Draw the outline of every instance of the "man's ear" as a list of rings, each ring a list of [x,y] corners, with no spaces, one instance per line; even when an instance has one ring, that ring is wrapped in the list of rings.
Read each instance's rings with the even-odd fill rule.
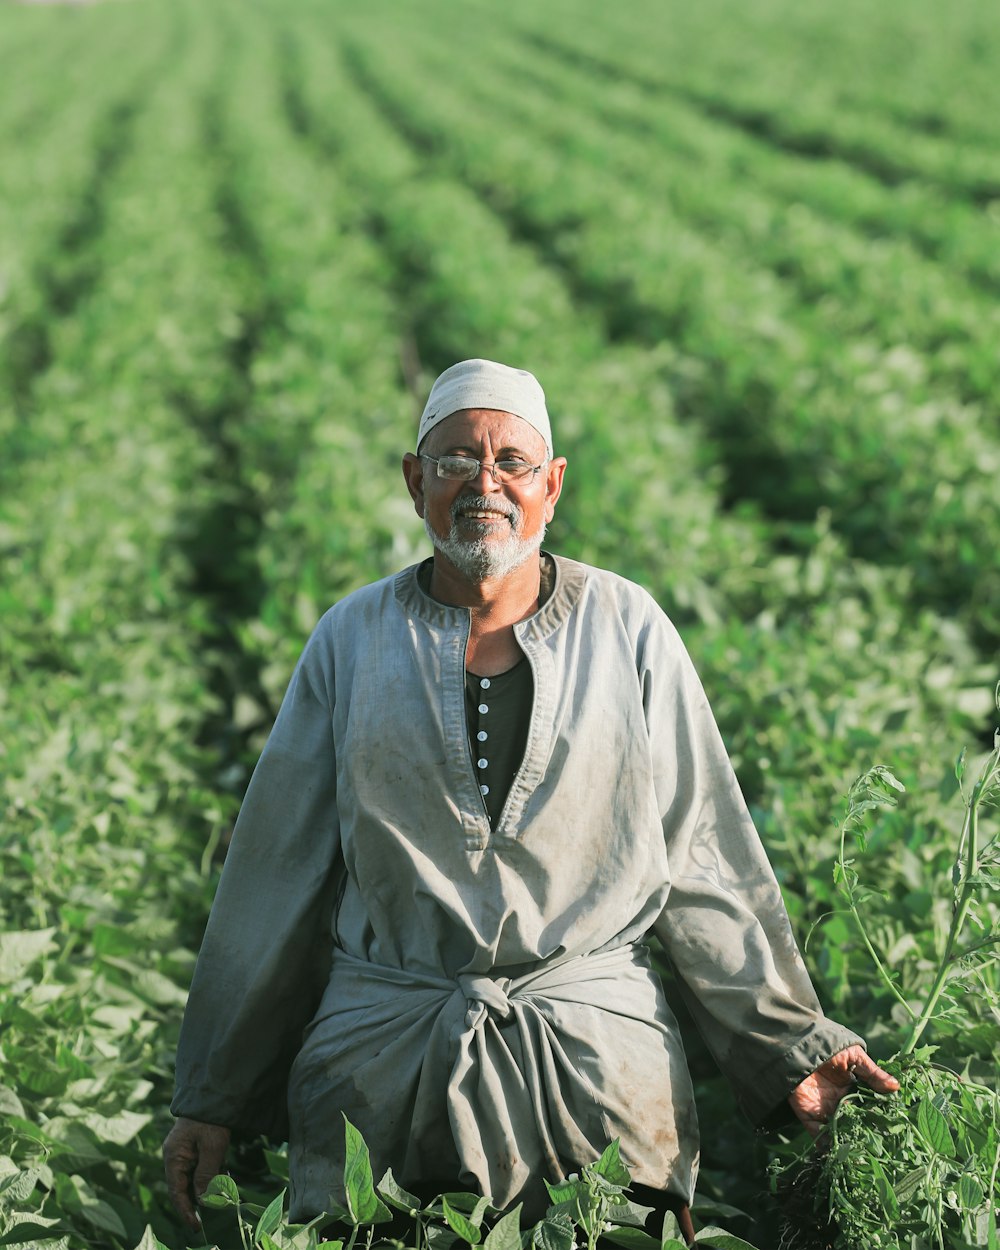
[[[554,514],[556,504],[561,493],[564,473],[567,463],[565,457],[556,457],[549,461],[545,471],[546,475],[545,483],[546,487],[545,514],[546,523],[551,522]]]
[[[412,453],[406,453],[402,460],[402,472],[417,515],[423,519],[424,514],[423,471],[423,463],[419,456]]]

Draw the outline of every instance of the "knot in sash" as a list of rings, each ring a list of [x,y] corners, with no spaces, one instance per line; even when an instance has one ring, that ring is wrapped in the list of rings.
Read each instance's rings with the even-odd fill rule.
[[[511,979],[507,977],[494,978],[486,974],[460,973],[457,978],[459,991],[463,994],[470,1004],[465,1019],[466,1027],[473,1029],[482,1024],[489,1012],[503,1020],[510,1018],[513,1009],[508,994],[511,984]]]

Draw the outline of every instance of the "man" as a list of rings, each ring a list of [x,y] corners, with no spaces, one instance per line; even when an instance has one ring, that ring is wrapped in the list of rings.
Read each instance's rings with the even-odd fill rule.
[[[860,1039],[822,1015],[795,944],[781,899],[697,677],[675,630],[647,593],[613,574],[540,551],[560,494],[567,461],[554,455],[544,393],[531,374],[482,359],[457,363],[437,378],[420,420],[417,451],[402,460],[406,485],[434,546],[433,559],[353,593],[325,615],[305,648],[241,810],[196,971],[178,1055],[175,1125],[165,1144],[169,1190],[183,1217],[197,1226],[192,1196],[222,1167],[231,1127],[281,1131],[287,1097],[293,1217],[308,1218],[342,1197],[343,1113],[363,1131],[377,1172],[388,1166],[409,1187],[432,1181],[476,1186],[503,1208],[523,1199],[530,1215],[544,1207],[543,1177],[554,1181],[593,1159],[616,1136],[636,1182],[686,1203],[694,1193],[698,1144],[693,1094],[677,1027],[648,961],[643,939],[655,932],[672,960],[696,1022],[749,1115],[761,1119],[784,1098],[816,1133],[855,1079],[887,1092],[897,1084],[868,1058]]]

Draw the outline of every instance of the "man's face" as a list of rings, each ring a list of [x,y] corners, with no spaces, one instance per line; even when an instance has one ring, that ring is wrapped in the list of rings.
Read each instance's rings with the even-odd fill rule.
[[[544,439],[529,423],[510,413],[487,409],[465,409],[450,415],[428,434],[417,457],[408,453],[402,466],[415,507],[436,547],[470,581],[503,576],[524,562],[539,546],[561,490],[565,460],[559,457],[547,462]],[[500,482],[484,467],[468,482],[439,477],[436,465],[423,457],[460,456],[487,462],[514,460],[544,467],[518,481]]]

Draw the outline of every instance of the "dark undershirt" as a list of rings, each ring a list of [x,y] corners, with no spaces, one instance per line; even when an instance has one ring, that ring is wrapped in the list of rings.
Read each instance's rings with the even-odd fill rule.
[[[504,673],[485,677],[466,671],[466,713],[472,759],[478,782],[493,828],[497,824],[512,783],[523,758],[529,729],[533,698],[533,680],[530,666],[526,658]]]
[[[526,658],[504,673],[485,678],[466,670],[466,711],[472,762],[491,824],[496,826],[512,784],[524,756],[533,704],[533,680],[530,666]],[[539,604],[544,604],[552,592],[555,580],[555,564],[547,553],[541,553]],[[430,594],[432,560],[425,560],[419,569],[418,579],[425,592]],[[479,712],[481,706],[487,707],[487,713]],[[482,760],[487,762],[482,768],[478,763]]]

